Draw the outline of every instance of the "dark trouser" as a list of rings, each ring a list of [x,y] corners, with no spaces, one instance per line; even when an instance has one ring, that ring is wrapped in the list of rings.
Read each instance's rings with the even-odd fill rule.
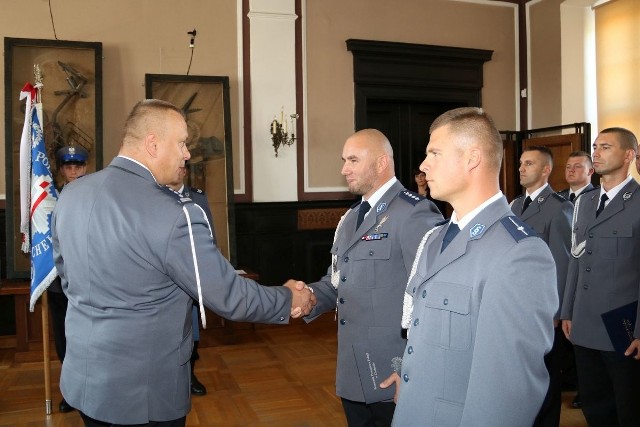
[[[49,308],[51,316],[54,335],[55,346],[57,355],[60,361],[63,362],[65,357],[66,351],[65,320],[68,302],[68,300],[64,293],[60,292],[48,291],[47,297],[48,295]]]
[[[128,425],[128,423],[126,426],[131,427],[184,427],[186,424],[186,416],[175,420],[158,422],[154,421],[149,422],[144,424]],[[89,417],[81,412],[80,414],[86,427],[117,427],[124,426],[126,425],[115,424],[99,421]]]
[[[349,427],[390,427],[392,421],[395,408],[395,403],[391,402],[381,402],[370,404],[366,404],[363,402],[356,402],[342,398],[342,404]]]
[[[564,335],[560,326],[554,329],[554,342],[551,350],[544,358],[545,364],[549,373],[550,380],[548,390],[540,410],[534,423],[534,427],[558,427],[560,422],[561,402],[561,388],[562,382],[561,369],[563,349],[562,337]]]
[[[591,349],[575,345],[574,349],[579,382],[579,390],[582,401],[582,411],[590,427],[635,427],[640,426],[640,362],[630,357],[623,357],[611,351],[603,351]]]

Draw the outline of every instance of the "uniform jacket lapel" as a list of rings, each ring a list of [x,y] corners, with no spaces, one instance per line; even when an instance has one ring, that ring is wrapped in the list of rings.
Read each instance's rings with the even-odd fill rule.
[[[358,213],[358,205],[353,209],[348,218],[345,219],[344,227],[348,227],[347,230],[352,230],[352,237],[349,239],[348,248],[354,245],[374,227],[375,227],[385,214],[391,202],[399,195],[400,191],[404,188],[400,182],[396,181],[384,194],[375,206],[371,206],[371,210],[367,215],[359,228],[355,230]]]
[[[477,240],[483,237],[486,232],[500,219],[506,215],[513,215],[504,197],[503,197],[488,206],[482,211],[468,224],[463,228],[442,253],[440,251],[447,225],[443,226],[438,232],[438,236],[432,236],[433,240],[428,249],[427,270],[423,280],[428,279],[457,259],[464,255],[468,249],[469,242],[473,240]]]
[[[521,216],[521,220],[525,221],[535,215],[540,213],[541,210],[540,205],[546,202],[547,198],[550,197],[553,192],[553,190],[548,184],[543,191],[533,200],[525,212]]]
[[[635,180],[631,180],[628,184],[623,187],[618,193],[609,203],[596,219],[594,214],[594,220],[591,224],[590,228],[594,227],[610,218],[619,212],[625,209],[625,205],[635,194],[639,186]],[[594,191],[595,195],[594,199],[595,201],[596,207],[593,211],[594,213],[600,200],[600,191]]]

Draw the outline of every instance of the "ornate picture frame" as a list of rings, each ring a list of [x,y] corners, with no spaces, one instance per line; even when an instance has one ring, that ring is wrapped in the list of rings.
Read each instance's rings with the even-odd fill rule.
[[[235,266],[236,262],[235,217],[233,182],[232,142],[230,108],[229,81],[228,76],[200,76],[153,74],[145,74],[145,94],[147,98],[161,99],[172,103],[183,110],[186,117],[189,134],[187,145],[191,154],[187,184],[202,190],[206,194],[213,217],[217,243],[222,254]]]
[[[25,101],[18,98],[26,82],[34,83],[34,65],[39,65],[43,79],[42,97],[45,143],[54,178],[61,185],[55,161],[55,151],[63,145],[80,145],[89,152],[87,173],[101,169],[103,164],[102,81],[102,42],[88,42],[15,38],[4,37],[5,103],[6,205],[6,264],[7,279],[22,279],[30,277],[30,256],[21,252],[19,176],[19,160],[20,142],[25,113]]]

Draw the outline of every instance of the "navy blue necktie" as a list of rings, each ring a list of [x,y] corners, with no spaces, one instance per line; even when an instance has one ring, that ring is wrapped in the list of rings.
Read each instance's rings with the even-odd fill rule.
[[[450,223],[444,236],[441,249],[441,252],[445,251],[444,250],[460,231],[460,229],[458,225],[454,223]]]
[[[576,196],[576,194],[575,193],[571,193],[569,197],[569,201],[574,202],[574,200]]]
[[[527,209],[531,202],[532,201],[530,197],[528,196],[527,196],[524,201],[523,207],[522,210],[522,214]]]
[[[600,203],[597,209],[596,214],[596,219],[604,209],[605,208],[605,204],[608,199],[608,197],[606,193],[601,196]]]
[[[363,221],[366,214],[370,209],[371,207],[368,201],[364,201],[360,204],[358,213],[356,229],[358,229]]]

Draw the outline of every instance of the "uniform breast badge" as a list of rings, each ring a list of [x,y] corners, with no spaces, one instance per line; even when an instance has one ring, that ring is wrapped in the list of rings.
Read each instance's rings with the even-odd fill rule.
[[[374,229],[374,233],[378,233],[382,225],[388,220],[389,216],[387,215],[385,215],[376,226]]]

